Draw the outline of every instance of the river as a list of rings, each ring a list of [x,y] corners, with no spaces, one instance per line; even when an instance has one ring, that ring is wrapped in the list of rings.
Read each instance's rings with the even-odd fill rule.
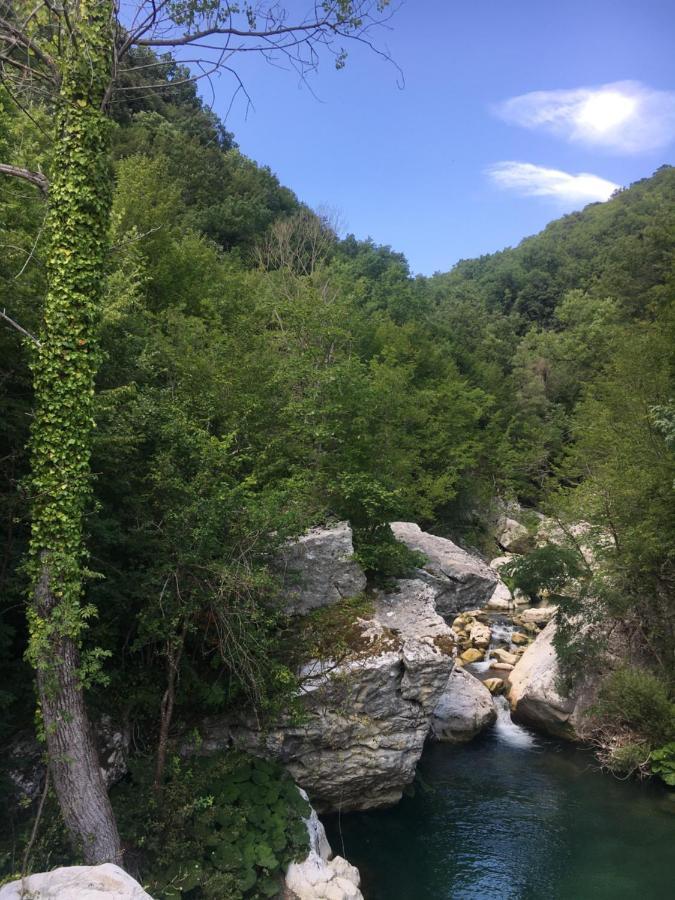
[[[512,722],[505,699],[498,697],[498,723],[466,745],[429,744],[422,758],[412,796],[406,796],[394,809],[332,816],[325,822],[332,848],[361,869],[365,900],[658,900],[675,896],[675,794],[653,783],[619,781],[598,771],[591,752],[536,735]]]

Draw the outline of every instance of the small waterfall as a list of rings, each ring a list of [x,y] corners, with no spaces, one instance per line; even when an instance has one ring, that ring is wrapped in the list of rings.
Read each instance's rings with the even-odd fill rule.
[[[512,635],[514,631],[514,627],[512,622],[508,620],[496,620],[489,623],[491,631],[490,643],[485,655],[485,659],[475,663],[472,663],[467,667],[470,672],[480,678],[483,674],[487,673],[490,668],[491,664],[494,660],[490,658],[490,651],[501,646],[512,650]]]
[[[502,696],[496,696],[494,699],[495,706],[497,713],[497,720],[494,726],[494,729],[500,741],[508,744],[513,747],[523,748],[529,748],[535,745],[536,740],[533,734],[526,729],[513,722],[511,715],[509,704],[506,698]]]
[[[466,669],[482,681],[487,676],[499,677],[506,680],[509,673],[501,670],[491,670],[491,665],[496,661],[491,656],[491,651],[501,646],[512,652],[517,651],[512,642],[512,637],[515,630],[512,619],[501,618],[489,621],[491,633],[489,646],[485,654],[485,659],[468,665]],[[530,748],[536,745],[536,737],[526,729],[513,722],[508,701],[503,695],[495,695],[493,699],[497,715],[497,719],[493,727],[498,741],[513,748]]]

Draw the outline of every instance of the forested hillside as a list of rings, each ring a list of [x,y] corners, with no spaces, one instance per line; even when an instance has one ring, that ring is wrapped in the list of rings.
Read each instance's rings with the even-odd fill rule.
[[[394,540],[387,522],[402,519],[485,551],[499,502],[511,499],[612,536],[596,581],[608,614],[634,623],[650,669],[667,699],[672,688],[675,611],[674,512],[675,168],[667,166],[603,203],[559,219],[512,250],[461,262],[446,274],[413,278],[403,255],[374,241],[336,235],[330,222],[310,210],[271,173],[249,161],[189,84],[170,87],[181,69],[167,62],[164,88],[115,105],[113,217],[101,318],[102,354],[97,386],[94,499],[86,515],[89,548],[84,671],[91,711],[131,723],[137,754],[150,758],[169,733],[187,732],[201,716],[246,703],[262,717],[287,704],[295,686],[271,560],[278,545],[312,525],[347,518],[354,529],[356,554],[375,582],[407,571],[410,553]],[[27,447],[32,407],[30,365],[33,343],[5,321],[0,328],[0,529],[0,740],[32,726],[35,706],[25,612],[29,484]],[[7,179],[0,184],[0,309],[30,334],[37,333],[45,287],[43,203],[32,186]],[[51,164],[37,105],[30,121],[1,93],[0,155],[49,174]],[[176,702],[167,722],[166,691]]]

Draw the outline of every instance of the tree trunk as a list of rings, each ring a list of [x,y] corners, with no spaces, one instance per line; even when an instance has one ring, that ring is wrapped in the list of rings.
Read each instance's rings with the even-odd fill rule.
[[[167,643],[167,686],[161,702],[160,725],[154,783],[154,792],[159,792],[162,786],[175,700],[176,684],[188,626],[186,617],[176,645],[169,639]]]
[[[32,525],[30,555],[33,581],[33,602],[28,613],[31,635],[29,654],[36,668],[41,710],[53,781],[63,816],[73,842],[88,863],[121,862],[120,838],[102,777],[84,701],[83,682],[90,672],[83,672],[80,657],[81,636],[94,610],[83,604],[83,569],[85,565],[84,518],[91,496],[90,456],[93,436],[94,382],[98,366],[98,319],[110,211],[109,124],[101,106],[111,78],[112,44],[112,0],[82,0],[74,7],[65,50],[60,60],[60,81],[55,113],[54,165],[50,184],[47,229],[49,248],[47,264],[48,283],[43,326],[33,363],[35,410],[31,436]]]
[[[91,726],[87,715],[80,678],[80,660],[77,644],[71,637],[63,636],[51,642],[53,660],[47,669],[38,669],[37,676],[42,716],[45,727],[51,773],[65,825],[77,850],[81,851],[86,863],[114,862],[121,865],[122,859],[120,841],[114,817],[103,779]],[[54,598],[49,589],[50,576],[46,567],[36,592],[38,615],[48,618],[50,607],[54,609]]]

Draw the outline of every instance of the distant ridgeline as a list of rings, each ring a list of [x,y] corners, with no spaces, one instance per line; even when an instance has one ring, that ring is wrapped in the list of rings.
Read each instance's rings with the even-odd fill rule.
[[[247,159],[174,62],[167,61],[163,91],[144,83],[143,54],[124,76],[129,89],[115,109],[114,206],[106,294],[100,322],[104,354],[98,389],[94,500],[89,517],[90,599],[99,612],[89,628],[88,645],[103,651],[107,683],[90,686],[92,709],[120,713],[134,722],[140,745],[153,746],[166,676],[167,650],[184,641],[175,717],[187,725],[200,715],[243,701],[265,711],[286,703],[292,680],[280,649],[281,617],[270,601],[276,587],[266,565],[280,542],[313,524],[337,518],[352,522],[357,553],[372,577],[388,577],[410,565],[385,524],[393,520],[413,521],[478,547],[485,546],[495,497],[510,498],[612,531],[618,553],[608,563],[627,615],[635,615],[656,660],[673,633],[673,409],[675,168],[666,166],[604,203],[561,218],[514,249],[459,263],[450,273],[412,279],[404,256],[369,240],[338,239],[329,221],[311,212],[268,170]],[[1,738],[33,720],[32,680],[25,663],[25,576],[20,566],[27,540],[26,451],[31,404],[28,346],[15,331],[0,328],[0,720]],[[44,284],[41,199],[27,186],[7,180],[0,196],[0,307],[32,333],[38,330]],[[36,105],[32,125],[2,93],[1,155],[49,173],[50,161],[38,124],[49,113]]]

